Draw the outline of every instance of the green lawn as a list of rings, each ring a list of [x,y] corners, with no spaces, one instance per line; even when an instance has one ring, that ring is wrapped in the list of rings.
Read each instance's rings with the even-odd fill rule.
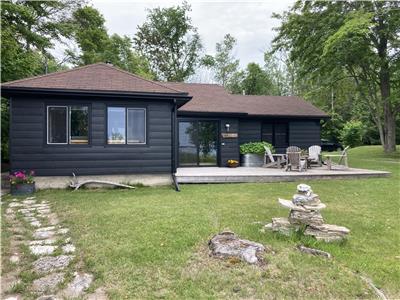
[[[284,237],[268,232],[260,232],[262,225],[270,221],[271,217],[287,216],[288,211],[277,204],[277,197],[291,198],[298,182],[283,183],[199,185],[181,185],[182,192],[178,193],[169,188],[139,188],[135,191],[123,190],[82,190],[77,192],[48,190],[37,193],[39,199],[51,201],[52,205],[66,225],[70,227],[72,237],[87,267],[97,276],[96,284],[105,286],[111,299],[132,298],[288,298],[342,298],[375,298],[373,291],[359,278],[360,274],[368,277],[391,298],[400,298],[400,212],[400,157],[399,153],[388,156],[382,153],[381,147],[362,147],[350,150],[349,166],[390,171],[394,173],[390,178],[314,181],[308,182],[328,207],[322,213],[328,223],[346,226],[352,230],[347,242],[327,244],[296,236]],[[268,264],[261,268],[240,263],[236,264],[209,258],[207,250],[208,238],[224,229],[231,229],[242,237],[270,245],[276,254],[266,253]],[[331,260],[301,254],[295,248],[300,242],[328,251],[335,257]]]

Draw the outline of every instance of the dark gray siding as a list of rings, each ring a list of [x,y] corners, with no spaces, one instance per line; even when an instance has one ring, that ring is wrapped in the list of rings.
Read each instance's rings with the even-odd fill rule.
[[[221,135],[220,156],[220,166],[227,166],[227,160],[233,159],[239,161],[239,142],[238,138],[222,138],[222,135]],[[230,124],[229,133],[238,133],[239,128],[239,124],[238,119],[234,118],[222,118],[220,122],[220,133],[226,133],[227,131],[225,124]]]
[[[321,143],[320,128],[321,130],[320,121],[318,120],[301,120],[297,121],[289,121],[289,144],[297,146],[303,149],[307,149],[310,145],[320,145]]]
[[[11,166],[13,171],[22,169],[33,170],[40,176],[61,175],[69,175],[73,172],[78,175],[167,173],[171,172],[171,118],[172,102],[168,101],[152,100],[141,101],[137,100],[126,100],[122,101],[89,98],[76,100],[69,98],[45,98],[41,97],[17,98],[13,97],[11,103],[11,136],[10,140],[11,154]],[[46,105],[69,105],[78,103],[87,103],[91,109],[90,130],[90,145],[46,145]],[[106,145],[106,105],[117,105],[135,107],[144,107],[148,110],[146,116],[147,122],[147,145]]]
[[[261,137],[261,121],[259,120],[245,120],[241,119],[239,122],[239,143],[241,144],[245,143],[252,142],[260,141]]]

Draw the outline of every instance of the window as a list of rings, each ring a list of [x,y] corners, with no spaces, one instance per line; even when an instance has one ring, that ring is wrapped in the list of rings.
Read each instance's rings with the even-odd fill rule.
[[[108,107],[108,128],[107,139],[108,144],[146,144],[146,110],[143,108],[135,108],[113,107]]]
[[[265,123],[263,123],[262,128],[262,141],[265,141],[272,144],[275,147],[280,148],[284,148],[288,146],[288,124],[283,122],[274,122],[276,123],[271,122]]]
[[[47,106],[47,144],[88,144],[89,120],[88,122],[89,115],[88,110],[88,106]]]

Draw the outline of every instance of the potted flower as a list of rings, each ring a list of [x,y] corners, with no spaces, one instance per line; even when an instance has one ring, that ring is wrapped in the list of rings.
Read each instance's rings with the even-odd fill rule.
[[[262,167],[264,164],[265,147],[269,147],[271,150],[271,152],[274,152],[273,146],[270,144],[266,142],[249,142],[251,143],[247,143],[240,145],[241,163],[242,166],[247,167]]]
[[[239,161],[231,159],[227,161],[227,166],[231,168],[235,168],[239,166]]]
[[[10,187],[11,187],[10,191],[12,195],[26,195],[34,193],[35,191],[34,171],[27,172],[25,171],[19,171],[12,173],[9,177]]]

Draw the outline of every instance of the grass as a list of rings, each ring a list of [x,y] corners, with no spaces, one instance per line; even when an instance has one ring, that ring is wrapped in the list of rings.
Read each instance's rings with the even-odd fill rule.
[[[37,193],[39,199],[48,200],[66,226],[70,227],[73,241],[86,266],[96,277],[96,283],[105,287],[111,299],[152,298],[272,298],[342,299],[375,297],[370,288],[359,278],[359,274],[368,277],[391,298],[400,298],[400,234],[399,202],[400,154],[384,155],[380,147],[371,146],[352,149],[349,153],[349,166],[391,171],[392,177],[348,180],[313,181],[309,183],[328,208],[322,212],[327,223],[345,226],[352,230],[347,242],[327,244],[298,236],[286,237],[259,230],[273,217],[288,216],[288,211],[277,204],[277,197],[291,198],[298,182],[276,183],[201,185],[181,185],[182,192],[177,193],[168,187],[158,188],[139,188],[135,191],[123,190],[42,191]],[[207,241],[214,234],[225,229],[231,229],[242,237],[270,245],[275,253],[266,253],[267,265],[262,267],[251,266],[240,262],[216,260],[208,256]],[[331,260],[309,256],[298,252],[295,247],[301,243],[327,251],[335,257]]]

